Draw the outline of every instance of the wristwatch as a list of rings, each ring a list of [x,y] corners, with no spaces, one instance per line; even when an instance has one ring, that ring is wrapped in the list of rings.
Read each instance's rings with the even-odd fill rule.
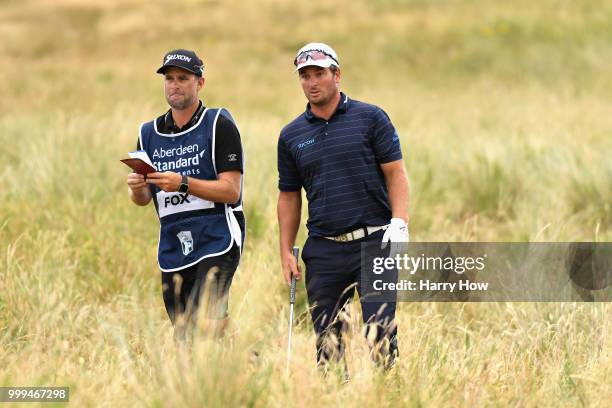
[[[178,192],[183,193],[187,193],[188,189],[188,177],[185,175],[183,175],[181,181],[181,183],[179,187]]]

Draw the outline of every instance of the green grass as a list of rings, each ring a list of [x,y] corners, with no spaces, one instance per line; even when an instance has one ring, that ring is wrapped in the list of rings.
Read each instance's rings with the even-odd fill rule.
[[[411,239],[418,241],[610,241],[612,237],[611,104],[612,6],[605,1],[398,1],[390,0],[299,3],[267,0],[254,4],[235,1],[126,2],[42,1],[0,1],[0,56],[3,62],[0,108],[0,386],[70,385],[72,404],[80,406],[482,406],[607,406],[612,372],[610,306],[606,304],[401,304],[398,312],[402,358],[396,372],[384,376],[372,366],[362,334],[357,303],[349,336],[348,358],[353,380],[344,386],[333,376],[324,381],[314,366],[314,338],[308,317],[303,283],[299,288],[291,377],[284,378],[288,307],[277,256],[276,189],[276,141],[281,127],[304,109],[305,102],[291,64],[295,50],[310,40],[328,41],[340,53],[343,89],[349,96],[378,104],[388,112],[400,134],[411,185]],[[159,76],[153,74],[166,50],[179,46],[196,49],[205,60],[207,81],[202,97],[209,106],[227,106],[238,122],[246,153],[245,209],[249,226],[245,253],[231,291],[231,334],[221,343],[198,336],[192,356],[177,354],[161,298],[160,279],[155,258],[159,224],[152,208],[138,208],[128,201],[125,169],[118,160],[135,147],[138,125],[166,110]],[[297,242],[305,242],[304,226]]]

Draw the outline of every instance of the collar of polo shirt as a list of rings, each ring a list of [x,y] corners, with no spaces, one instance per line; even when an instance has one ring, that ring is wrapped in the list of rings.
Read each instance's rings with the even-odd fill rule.
[[[332,115],[332,117],[334,116],[336,112],[345,113],[348,109],[349,99],[344,93],[340,92],[340,100],[336,108],[336,109]],[[311,121],[319,118],[312,114],[310,103],[308,103],[307,106],[305,114],[307,120]]]

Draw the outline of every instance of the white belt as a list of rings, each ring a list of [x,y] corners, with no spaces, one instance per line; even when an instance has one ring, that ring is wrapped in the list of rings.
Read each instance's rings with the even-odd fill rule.
[[[377,231],[387,228],[387,225],[383,226],[371,226],[359,228],[353,231],[347,233],[332,237],[324,237],[324,238],[338,242],[346,242],[360,239],[370,235]]]

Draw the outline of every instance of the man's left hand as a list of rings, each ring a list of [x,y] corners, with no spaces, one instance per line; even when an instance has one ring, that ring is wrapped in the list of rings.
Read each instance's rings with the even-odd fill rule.
[[[393,245],[393,243],[405,243],[409,242],[409,236],[408,225],[403,219],[399,218],[392,218],[383,236],[381,248],[384,249],[390,241]]]
[[[177,192],[181,184],[182,176],[178,173],[173,172],[169,171],[161,173],[160,172],[150,173],[146,176],[146,183],[154,184],[164,191],[167,192]]]

